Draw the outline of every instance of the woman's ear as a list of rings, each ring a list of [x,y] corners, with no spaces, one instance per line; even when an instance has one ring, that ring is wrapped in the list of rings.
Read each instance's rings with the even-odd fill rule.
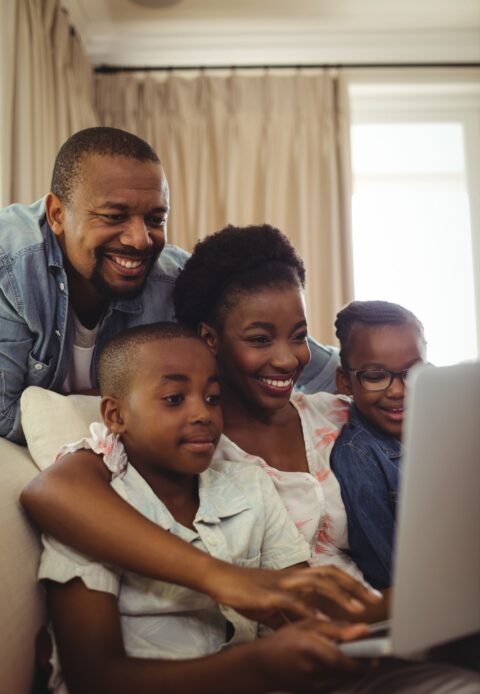
[[[112,396],[106,396],[101,399],[100,410],[104,423],[112,433],[119,434],[125,432],[125,425],[122,413],[122,400]]]
[[[216,330],[212,327],[203,322],[199,324],[198,332],[199,336],[203,339],[215,357],[217,355],[218,345],[218,334]]]
[[[337,393],[351,396],[352,392],[349,374],[342,366],[338,366],[336,370],[336,381]]]

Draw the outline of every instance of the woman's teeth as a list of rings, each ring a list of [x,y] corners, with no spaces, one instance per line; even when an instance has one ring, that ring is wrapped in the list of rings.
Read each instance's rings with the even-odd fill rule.
[[[270,386],[278,388],[287,388],[293,386],[293,379],[291,378],[284,380],[274,379],[258,376],[258,380]]]

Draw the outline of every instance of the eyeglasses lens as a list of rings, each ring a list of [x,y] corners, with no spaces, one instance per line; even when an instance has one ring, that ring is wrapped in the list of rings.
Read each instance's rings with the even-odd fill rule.
[[[366,390],[371,391],[379,391],[388,388],[392,379],[390,372],[384,370],[364,371],[359,376],[360,385]]]

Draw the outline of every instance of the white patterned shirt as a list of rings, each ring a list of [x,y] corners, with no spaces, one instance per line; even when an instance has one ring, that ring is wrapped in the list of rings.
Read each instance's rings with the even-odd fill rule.
[[[111,487],[147,518],[198,548],[217,558],[242,566],[280,569],[308,560],[310,553],[308,546],[289,516],[271,481],[263,471],[254,466],[241,466],[235,463],[217,462],[199,476],[199,507],[191,529],[179,524],[128,460],[123,445],[117,436],[110,434],[103,424],[95,423],[90,426],[91,437],[63,447],[58,456],[88,447],[102,456],[105,464],[112,473]],[[203,656],[217,651],[223,647],[252,640],[257,636],[257,625],[228,607],[219,606],[208,596],[184,587],[159,581],[98,563],[48,537],[43,537],[44,548],[39,569],[39,578],[64,583],[78,576],[89,589],[111,593],[117,596],[126,653],[136,657],[178,659]],[[234,636],[226,643],[227,620],[233,625]]]
[[[362,573],[345,553],[348,548],[348,531],[346,511],[341,497],[340,486],[330,467],[330,453],[343,425],[347,421],[350,402],[349,397],[324,393],[308,395],[296,392],[290,398],[300,417],[309,472],[296,472],[282,471],[272,467],[261,457],[250,455],[223,434],[215,454],[215,458],[253,463],[264,470],[272,480],[298,530],[303,534],[311,549],[310,566],[334,564],[359,580],[363,580]]]

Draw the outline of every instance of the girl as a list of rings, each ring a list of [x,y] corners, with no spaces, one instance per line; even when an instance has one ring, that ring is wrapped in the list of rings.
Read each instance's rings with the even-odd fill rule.
[[[341,365],[337,371],[338,389],[354,397],[348,423],[344,428],[332,451],[332,466],[339,482],[348,517],[348,526],[351,555],[372,586],[383,589],[390,587],[392,555],[402,445],[401,440],[405,410],[405,380],[411,367],[424,361],[426,348],[423,326],[413,313],[399,305],[382,301],[355,301],[338,313],[335,325],[341,348]]]

